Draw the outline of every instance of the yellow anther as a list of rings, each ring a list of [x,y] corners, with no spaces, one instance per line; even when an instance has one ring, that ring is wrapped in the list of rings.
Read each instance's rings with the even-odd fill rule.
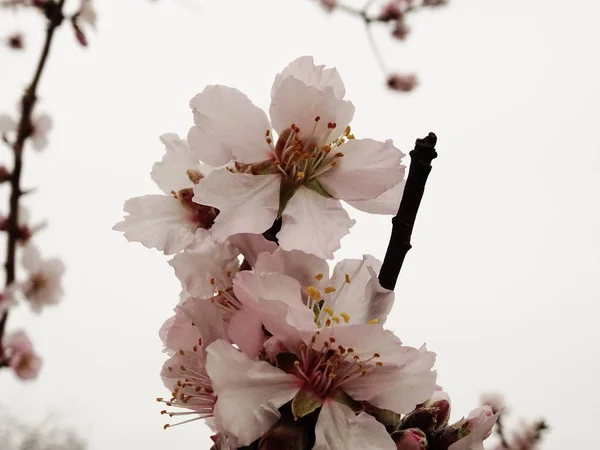
[[[334,379],[336,378],[336,374],[334,373],[330,373],[332,374],[329,374],[328,378],[330,379]]]
[[[383,366],[383,362],[378,361],[377,363],[376,361],[376,365],[380,367]]]
[[[321,299],[321,295],[320,291],[313,286],[310,286],[307,288],[307,292],[310,298],[316,301],[320,301]]]
[[[350,319],[350,318],[349,314],[342,312],[341,311],[340,316],[344,319],[345,323],[349,323]]]
[[[342,152],[338,152],[333,156],[339,158],[344,156],[344,153]]]
[[[354,134],[350,134],[346,137],[351,140],[351,139],[355,139],[355,135]]]
[[[294,360],[294,365],[297,367],[301,366],[300,365],[300,363],[297,359],[295,362]]]
[[[348,126],[345,128],[344,135],[347,136],[349,135],[351,131],[351,127],[349,126]]]
[[[335,315],[334,314],[334,312],[330,307],[326,306],[323,309],[325,312],[331,316]]]
[[[325,288],[324,291],[327,294],[331,293],[336,291],[336,288],[332,286],[329,286]]]
[[[377,319],[373,319],[369,321],[368,320],[368,324],[378,324],[379,322],[379,320]]]
[[[337,324],[341,323],[340,322],[340,318],[338,316],[334,316],[333,318],[332,316],[332,320]]]
[[[319,281],[322,280],[324,275],[321,273],[320,273],[316,275],[315,278],[315,279]]]
[[[346,283],[350,283],[351,282],[349,274],[345,274],[345,281]]]
[[[305,173],[303,172],[298,172],[297,174],[297,178],[301,180],[305,178]]]

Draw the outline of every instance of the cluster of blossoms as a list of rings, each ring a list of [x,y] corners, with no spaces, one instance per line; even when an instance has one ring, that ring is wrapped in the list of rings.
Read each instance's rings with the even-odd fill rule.
[[[436,384],[435,353],[405,345],[384,324],[394,302],[394,293],[382,287],[377,278],[381,263],[372,256],[343,260],[331,270],[328,262],[353,224],[340,201],[371,213],[392,214],[397,210],[403,191],[405,167],[402,163],[404,154],[389,142],[355,138],[349,126],[355,109],[345,97],[345,86],[336,70],[314,65],[311,56],[292,61],[275,79],[271,91],[270,119],[239,91],[223,86],[209,86],[189,102],[195,119],[186,141],[171,133],[161,136],[167,152],[152,168],[152,177],[164,194],[141,196],[125,202],[126,218],[115,226],[127,239],[175,256],[169,261],[182,285],[179,304],[159,332],[169,357],[160,374],[171,396],[157,399],[166,405],[162,413],[178,420],[164,427],[205,419],[214,431],[214,449],[407,449],[480,450],[498,417],[489,406],[478,408],[466,417],[450,425],[450,400]]]

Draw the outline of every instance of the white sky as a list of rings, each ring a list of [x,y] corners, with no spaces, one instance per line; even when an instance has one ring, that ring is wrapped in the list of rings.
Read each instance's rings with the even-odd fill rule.
[[[413,243],[397,288],[397,303],[388,324],[409,345],[427,344],[437,355],[438,382],[451,393],[455,419],[477,405],[481,391],[503,391],[516,418],[546,417],[553,429],[542,449],[557,450],[593,445],[600,402],[597,392],[600,282],[600,146],[596,134],[600,110],[600,30],[597,26],[600,5],[594,0],[453,0],[450,7],[412,17],[413,32],[406,45],[384,44],[387,59],[401,69],[417,69],[422,85],[407,97],[385,91],[360,23],[340,13],[329,17],[307,0],[160,0],[98,1],[99,25],[88,50],[79,49],[68,26],[60,30],[41,88],[40,110],[50,112],[56,121],[49,148],[44,155],[26,155],[25,186],[39,186],[39,192],[27,200],[35,218],[50,220],[50,227],[36,239],[45,255],[61,255],[68,265],[65,303],[35,318],[24,306],[10,316],[9,327],[26,326],[46,363],[38,382],[19,384],[7,370],[0,373],[0,402],[8,412],[33,422],[52,416],[72,425],[89,440],[91,450],[122,449],[209,448],[208,433],[198,422],[165,431],[155,398],[166,394],[158,374],[164,358],[156,332],[178,300],[179,285],[164,257],[111,231],[126,198],[156,192],[148,172],[164,151],[157,136],[170,131],[185,135],[192,121],[187,102],[208,83],[236,86],[262,107],[268,107],[270,86],[275,74],[298,55],[313,54],[319,63],[338,67],[357,111],[352,128],[358,137],[391,138],[407,153],[416,138],[434,130],[439,136],[439,151],[416,225]],[[30,79],[41,41],[40,19],[31,14],[12,15],[0,14],[0,35],[19,28],[27,32],[29,48],[23,55],[0,50],[0,112],[12,111],[25,81]],[[384,256],[390,226],[389,217],[372,217],[354,212],[357,223],[337,257]]]

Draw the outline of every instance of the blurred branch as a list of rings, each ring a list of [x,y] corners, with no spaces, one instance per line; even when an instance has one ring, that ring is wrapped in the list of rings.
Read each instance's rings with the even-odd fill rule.
[[[385,25],[392,24],[392,37],[399,40],[405,40],[410,30],[406,22],[406,16],[417,11],[446,5],[448,0],[420,0],[417,4],[417,0],[386,0],[377,14],[370,12],[376,0],[368,0],[361,10],[335,0],[318,0],[325,9],[331,12],[337,10],[353,16],[359,19],[364,23],[369,44],[379,67],[386,79],[387,85],[390,89],[405,92],[411,91],[417,84],[417,77],[413,74],[407,74],[393,73],[388,69],[373,33],[372,28],[373,24],[381,24]]]
[[[16,139],[11,145],[14,157],[14,166],[10,178],[10,189],[9,214],[6,222],[7,242],[7,250],[5,264],[5,287],[10,286],[16,279],[16,248],[19,235],[19,202],[23,192],[20,185],[23,162],[23,151],[25,143],[33,132],[32,115],[37,99],[37,89],[47,61],[56,29],[62,24],[64,19],[63,8],[65,0],[59,0],[58,2],[50,1],[45,4],[44,10],[47,20],[47,28],[45,41],[32,81],[26,89],[21,100],[21,108]],[[2,359],[3,349],[2,342],[9,311],[5,311],[0,320],[0,359]]]

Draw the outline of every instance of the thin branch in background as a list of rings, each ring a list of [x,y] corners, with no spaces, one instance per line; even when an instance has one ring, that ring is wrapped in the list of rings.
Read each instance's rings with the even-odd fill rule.
[[[330,12],[337,10],[353,16],[363,21],[366,29],[368,41],[376,61],[386,80],[386,84],[390,89],[402,92],[410,92],[417,86],[418,82],[416,75],[390,71],[381,52],[373,34],[373,27],[377,24],[385,26],[391,26],[391,34],[393,38],[404,41],[409,33],[409,28],[406,22],[406,18],[409,14],[420,10],[442,6],[447,4],[449,0],[421,0],[417,4],[417,0],[386,0],[377,15],[371,12],[377,0],[368,0],[361,10],[335,0],[318,0],[325,9]]]
[[[5,265],[5,288],[10,286],[16,281],[16,248],[20,236],[19,229],[19,220],[20,198],[24,194],[21,187],[21,176],[23,165],[23,149],[28,138],[32,136],[34,130],[32,116],[37,99],[37,89],[47,61],[56,29],[64,22],[63,7],[66,0],[60,0],[56,3],[52,2],[47,2],[44,11],[48,21],[45,42],[32,80],[22,96],[20,107],[20,118],[18,122],[17,134],[14,142],[10,144],[14,159],[14,166],[9,178],[10,188],[9,213],[5,226],[7,234],[7,241]],[[8,317],[8,310],[2,314],[0,321],[0,360],[4,360],[3,355],[4,350],[2,343]]]
[[[437,156],[435,146],[437,142],[436,134],[430,132],[425,138],[416,140],[415,149],[410,152],[411,160],[409,171],[403,195],[397,215],[392,220],[393,225],[390,240],[379,275],[379,280],[382,287],[390,290],[394,289],[407,252],[412,248],[410,240],[416,217],[424,191],[429,174],[432,168],[431,163]]]

